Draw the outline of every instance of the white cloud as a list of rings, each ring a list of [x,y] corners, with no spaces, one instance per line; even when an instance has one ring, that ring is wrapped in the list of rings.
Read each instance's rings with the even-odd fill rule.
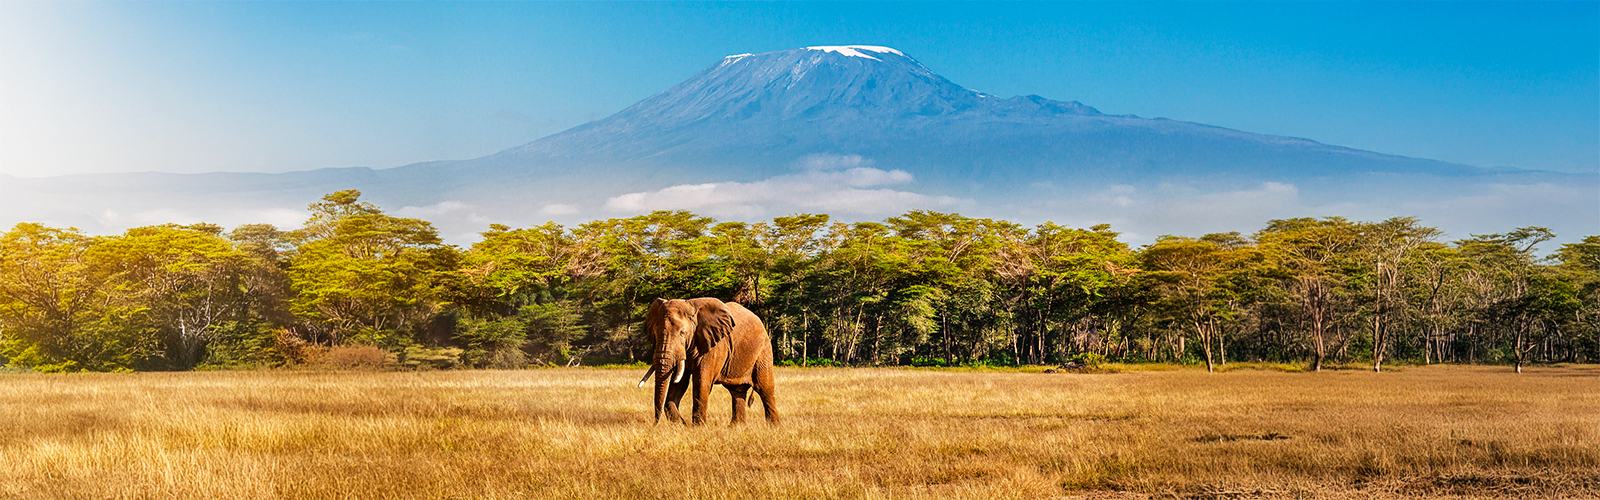
[[[1048,201],[1027,209],[1029,219],[1040,218],[1079,227],[1109,222],[1115,230],[1122,232],[1124,240],[1136,244],[1151,243],[1157,235],[1168,234],[1199,236],[1207,233],[1233,231],[1252,232],[1270,219],[1299,216],[1308,210],[1300,198],[1300,191],[1295,185],[1266,181],[1255,188],[1220,191],[1208,191],[1185,185],[1164,184],[1152,186],[1113,185],[1061,194]],[[1017,214],[1001,214],[1003,218]]]
[[[104,228],[112,230],[121,230],[134,227],[172,223],[177,224],[191,224],[203,221],[180,210],[168,208],[158,208],[129,214],[124,214],[112,209],[106,209],[94,219]]]
[[[817,153],[800,158],[794,165],[804,170],[834,170],[859,167],[870,167],[875,161],[858,155],[838,155]]]
[[[99,231],[106,233],[116,233],[135,227],[165,224],[191,224],[203,222],[215,223],[227,228],[250,223],[268,223],[280,229],[293,229],[302,225],[307,216],[306,211],[284,208],[227,210],[201,215],[194,214],[205,210],[186,210],[174,208],[155,208],[126,214],[110,208],[93,217],[93,221],[99,224]]]
[[[106,209],[101,214],[94,216],[94,220],[103,226],[110,227],[115,227],[120,224],[122,217],[118,212],[110,209]]]
[[[733,182],[678,185],[655,191],[629,193],[609,198],[604,209],[613,212],[640,213],[655,210],[691,210],[715,216],[748,218],[794,211],[817,211],[838,214],[892,214],[914,209],[947,209],[968,205],[971,201],[947,196],[933,196],[881,187],[914,182],[914,175],[902,170],[884,170],[866,167],[871,162],[858,156],[835,156],[813,155],[801,162],[803,170],[799,173],[749,183]]]
[[[132,221],[137,225],[152,225],[172,223],[175,224],[192,224],[202,222],[201,218],[180,210],[168,208],[161,208],[153,210],[143,211],[135,214],[130,217]]]
[[[1309,183],[1300,185],[1269,181],[1247,189],[1213,190],[1184,185],[1086,187],[1075,191],[1055,191],[1052,200],[997,210],[996,216],[1034,222],[1050,221],[1082,227],[1105,222],[1123,233],[1124,240],[1137,245],[1149,243],[1162,234],[1197,236],[1215,232],[1237,231],[1249,234],[1261,229],[1269,220],[1302,217],[1340,216],[1359,221],[1377,221],[1399,216],[1417,216],[1422,223],[1445,231],[1447,241],[1475,234],[1499,233],[1523,226],[1536,225],[1549,227],[1558,234],[1558,241],[1545,245],[1552,250],[1559,242],[1576,241],[1600,228],[1600,206],[1593,182],[1579,180],[1570,185],[1549,183],[1477,183],[1470,179],[1396,178],[1380,176],[1338,185]],[[1036,193],[1027,197],[1035,200],[1047,198]]]
[[[246,211],[241,217],[234,217],[239,220],[271,224],[280,229],[299,228],[308,217],[307,211],[285,208]]]
[[[573,204],[548,204],[537,211],[538,214],[547,216],[568,215],[576,214],[580,212],[580,206]]]
[[[405,217],[420,218],[428,216],[435,216],[463,210],[471,207],[461,202],[452,200],[421,207],[415,206],[407,206],[394,211],[395,214]]]

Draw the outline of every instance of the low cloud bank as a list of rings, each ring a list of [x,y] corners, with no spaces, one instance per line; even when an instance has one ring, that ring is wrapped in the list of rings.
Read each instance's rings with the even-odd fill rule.
[[[1146,186],[1119,185],[1032,196],[1030,201],[1008,205],[993,204],[983,213],[1027,223],[1050,221],[1077,226],[1109,223],[1132,244],[1152,243],[1159,235],[1200,236],[1209,233],[1236,231],[1249,234],[1262,228],[1269,220],[1302,217],[1342,216],[1349,219],[1370,221],[1409,216],[1445,231],[1449,240],[1465,238],[1473,234],[1499,233],[1526,226],[1548,226],[1560,235],[1554,243],[1577,241],[1585,235],[1600,234],[1600,200],[1595,183],[1494,183],[1450,181],[1437,184],[1394,182],[1390,178],[1382,189],[1356,181],[1337,185],[1331,184],[1264,182],[1253,187],[1211,190],[1173,184]],[[1560,245],[1546,244],[1548,251]]]
[[[889,215],[916,209],[953,210],[972,205],[971,200],[947,196],[931,195],[886,187],[914,183],[914,175],[904,170],[884,170],[871,167],[871,160],[856,156],[833,156],[813,155],[800,162],[798,172],[754,182],[730,182],[677,185],[654,191],[634,192],[608,198],[604,204],[605,211],[618,214],[641,213],[657,210],[688,210],[717,217],[734,218],[755,218],[797,212],[816,212],[845,215]]]
[[[466,245],[478,240],[491,221],[522,228],[551,221],[571,225],[604,218],[630,216],[656,210],[689,210],[723,220],[757,221],[798,212],[825,213],[842,222],[879,220],[917,208],[1003,219],[1027,225],[1049,221],[1081,228],[1108,222],[1132,245],[1149,243],[1162,234],[1197,236],[1214,232],[1256,232],[1272,219],[1333,216],[1370,221],[1409,215],[1446,232],[1449,240],[1529,226],[1549,227],[1559,238],[1542,246],[1546,251],[1600,232],[1600,177],[1591,175],[1464,177],[1383,174],[1355,175],[1335,180],[1214,184],[1173,180],[1149,183],[1053,185],[1048,183],[973,191],[939,191],[923,184],[909,170],[880,168],[870,159],[851,155],[812,155],[795,162],[788,173],[755,181],[651,186],[649,190],[604,191],[605,185],[570,185],[561,180],[505,184],[488,183],[442,192],[413,185],[359,186],[369,199],[395,215],[430,220],[449,242]],[[244,223],[269,223],[285,229],[297,228],[310,216],[305,207],[323,194],[348,187],[342,184],[288,190],[250,185],[195,187],[179,184],[143,185],[123,181],[88,183],[78,178],[7,180],[0,181],[0,231],[20,222],[38,222],[57,227],[79,227],[91,234],[115,234],[131,227],[155,224],[209,222],[231,228]]]

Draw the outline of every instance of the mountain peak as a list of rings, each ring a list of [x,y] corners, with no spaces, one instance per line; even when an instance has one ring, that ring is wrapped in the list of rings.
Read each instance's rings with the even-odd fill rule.
[[[642,158],[712,147],[749,149],[749,145],[762,143],[767,135],[784,135],[795,148],[810,148],[800,138],[850,136],[850,141],[867,141],[892,129],[909,130],[955,122],[978,124],[1029,123],[1069,116],[1104,116],[1092,108],[1075,102],[1058,102],[1034,96],[1003,99],[954,84],[896,48],[871,45],[822,45],[767,52],[731,54],[681,83],[608,117],[506,152],[512,154],[556,154],[564,157],[578,150],[614,158]],[[763,139],[742,142],[750,134],[763,135]],[[651,140],[625,140],[620,137],[651,137]]]
[[[862,45],[846,45],[844,46],[814,46],[804,48],[807,50],[814,50],[826,52],[835,52],[850,57],[860,57],[875,60],[881,60],[871,55],[864,54],[863,51],[882,54],[887,53],[905,57],[904,53],[890,47]]]
[[[830,45],[807,47],[754,54],[732,54],[685,81],[618,114],[630,124],[648,123],[669,128],[709,120],[768,124],[793,120],[826,120],[842,116],[861,117],[866,116],[885,117],[944,114],[979,107],[986,96],[965,89],[941,77],[901,51],[890,47],[867,45]]]

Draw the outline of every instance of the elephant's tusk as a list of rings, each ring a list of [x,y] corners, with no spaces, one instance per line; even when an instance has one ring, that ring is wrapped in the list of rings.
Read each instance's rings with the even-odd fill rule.
[[[680,366],[677,375],[674,380],[674,383],[681,381],[686,370],[686,359],[680,361]]]
[[[641,379],[638,386],[639,388],[643,388],[645,386],[646,382],[656,370],[656,367],[652,366],[644,375]]]

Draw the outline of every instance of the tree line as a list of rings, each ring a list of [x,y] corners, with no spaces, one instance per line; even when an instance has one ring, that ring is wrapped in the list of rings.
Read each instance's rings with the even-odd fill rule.
[[[724,222],[682,211],[520,229],[493,224],[469,249],[445,244],[427,221],[390,215],[349,189],[314,202],[304,227],[289,232],[262,223],[227,230],[212,224],[146,226],[108,237],[23,222],[0,236],[0,353],[5,364],[40,371],[176,370],[294,364],[319,347],[372,346],[400,359],[448,352],[453,364],[489,368],[646,360],[651,348],[641,327],[649,302],[657,297],[716,297],[743,303],[763,318],[781,363],[815,365],[1013,365],[1105,360],[1202,363],[1209,369],[1232,361],[1305,362],[1311,368],[1360,362],[1378,371],[1387,361],[1473,363],[1594,362],[1600,358],[1600,236],[1589,236],[1541,258],[1539,245],[1555,237],[1547,228],[1530,227],[1450,241],[1412,217],[1364,223],[1336,217],[1271,220],[1257,232],[1160,237],[1150,245],[1130,249],[1107,224],[1077,229],[1048,222],[1031,228],[1007,221],[917,210],[876,222],[839,223],[821,214],[798,214],[756,223]]]

